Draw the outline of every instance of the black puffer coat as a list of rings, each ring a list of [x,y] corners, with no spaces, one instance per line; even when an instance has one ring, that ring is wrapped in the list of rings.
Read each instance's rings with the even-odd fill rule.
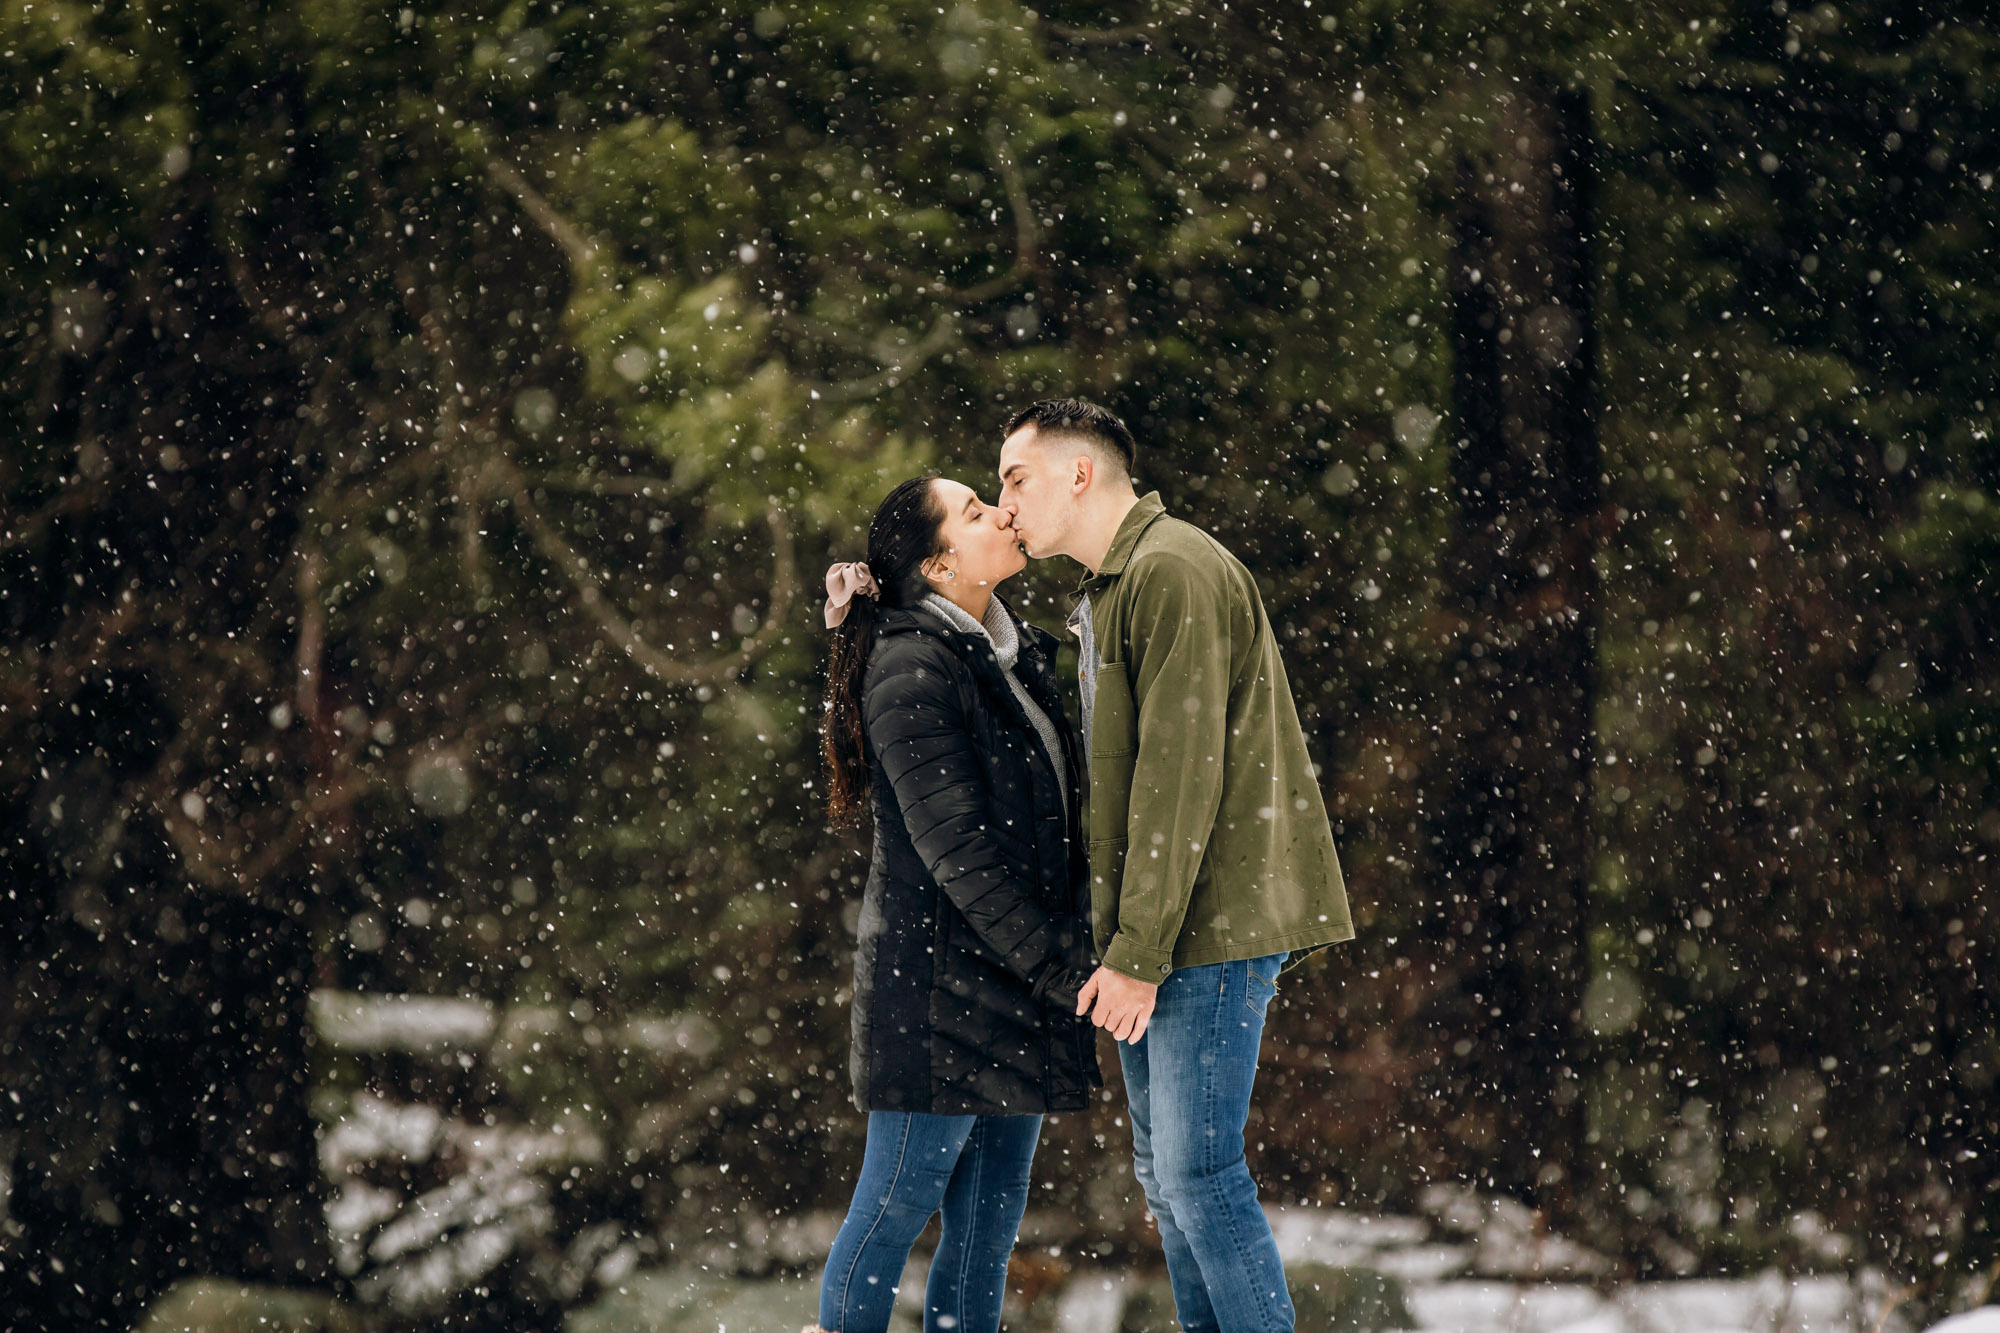
[[[989,639],[958,630],[922,607],[883,609],[862,689],[874,825],[873,857],[860,919],[853,1002],[851,1072],[856,1103],[863,1110],[995,1115],[1081,1110],[1101,1083],[1092,1024],[1074,1016],[1077,992],[1092,970],[1077,745],[1060,703],[1053,636],[1020,622],[1021,650],[1015,673],[1063,737],[1064,771],[1057,770],[1002,672]]]

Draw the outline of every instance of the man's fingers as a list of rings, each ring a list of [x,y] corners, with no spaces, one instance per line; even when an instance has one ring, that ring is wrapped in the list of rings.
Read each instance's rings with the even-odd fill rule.
[[[1132,1035],[1129,1039],[1131,1043],[1136,1044],[1143,1038],[1150,1021],[1150,1010],[1138,1015]]]
[[[1095,973],[1084,983],[1079,992],[1076,1014],[1081,1016],[1088,1012],[1100,989],[1100,982],[1098,977]]]

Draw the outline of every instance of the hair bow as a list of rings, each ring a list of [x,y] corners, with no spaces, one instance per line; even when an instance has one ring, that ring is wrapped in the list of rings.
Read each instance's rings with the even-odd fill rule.
[[[879,600],[879,588],[868,566],[863,562],[837,563],[829,568],[825,582],[828,595],[824,615],[827,628],[837,628],[847,616],[852,599],[857,594]]]

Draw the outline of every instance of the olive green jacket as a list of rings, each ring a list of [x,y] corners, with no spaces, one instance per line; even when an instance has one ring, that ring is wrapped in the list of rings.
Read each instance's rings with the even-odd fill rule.
[[[1292,952],[1294,962],[1306,952],[1355,934],[1328,819],[1276,642],[1256,587],[1247,569],[1207,533],[1166,515],[1157,492],[1143,497],[1120,525],[1099,572],[1083,580],[1099,663],[1090,733],[1089,854],[1095,936],[1105,966],[1156,984],[1176,968]]]

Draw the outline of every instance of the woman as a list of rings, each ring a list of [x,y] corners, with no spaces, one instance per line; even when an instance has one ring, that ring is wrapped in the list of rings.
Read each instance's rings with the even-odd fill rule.
[[[1100,1083],[1091,1024],[1075,1015],[1078,990],[1091,972],[1077,749],[1059,702],[1052,636],[1017,619],[993,591],[1026,564],[1008,515],[957,483],[928,475],[899,485],[882,503],[870,525],[866,562],[829,570],[826,621],[833,630],[825,734],[831,823],[840,828],[873,813],[873,858],[860,914],[850,1060],[855,1102],[869,1115],[864,1164],[824,1276],[817,1333],[883,1333],[911,1246],[933,1213],[944,1217],[924,1299],[926,1333],[997,1333],[1009,1255],[1026,1205],[1030,1167],[1043,1113],[1083,1109]]]

